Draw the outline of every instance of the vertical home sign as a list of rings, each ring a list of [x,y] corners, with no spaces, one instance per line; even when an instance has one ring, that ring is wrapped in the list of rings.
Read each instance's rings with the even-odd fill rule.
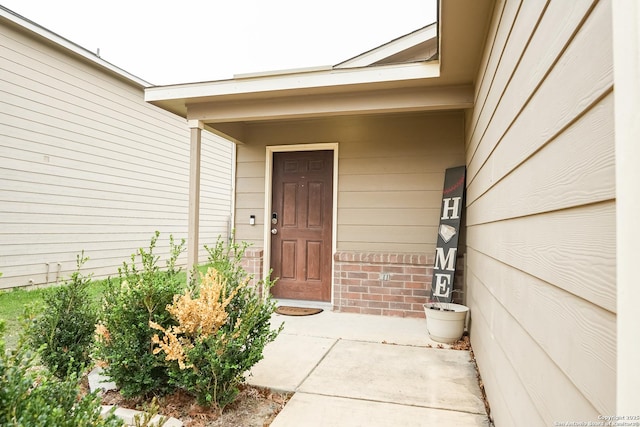
[[[465,176],[466,169],[464,165],[446,170],[442,199],[435,258],[431,290],[432,301],[445,302],[451,302],[456,265],[458,242],[462,212],[464,204]]]

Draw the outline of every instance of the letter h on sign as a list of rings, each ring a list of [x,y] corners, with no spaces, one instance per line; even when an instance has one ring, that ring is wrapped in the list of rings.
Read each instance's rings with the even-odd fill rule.
[[[462,211],[464,204],[465,176],[465,166],[446,169],[442,201],[442,208],[436,248],[436,252],[431,289],[432,300],[440,302],[451,302],[455,273],[458,241]]]
[[[453,198],[443,198],[443,204],[441,220],[455,219],[459,219],[461,214],[460,209],[461,205],[460,202],[462,197],[455,197]]]

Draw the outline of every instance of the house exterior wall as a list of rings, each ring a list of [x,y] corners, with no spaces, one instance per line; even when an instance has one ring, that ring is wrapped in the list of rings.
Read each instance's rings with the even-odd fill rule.
[[[236,211],[236,238],[263,247],[265,191],[265,146],[327,142],[338,143],[338,186],[337,235],[334,276],[334,309],[345,311],[403,316],[425,316],[421,304],[426,301],[431,278],[445,168],[464,165],[463,136],[463,114],[459,112],[336,118],[250,125],[246,132],[246,144],[237,147]],[[249,226],[249,215],[256,215],[256,226]],[[382,282],[380,273],[389,273],[389,280]]]
[[[117,269],[138,247],[147,247],[155,230],[162,232],[156,253],[165,255],[170,233],[177,239],[187,237],[188,207],[189,130],[185,120],[144,102],[143,89],[139,84],[109,72],[46,39],[31,35],[17,26],[0,24],[0,241],[1,288],[50,283],[67,276],[75,269],[76,257],[83,249],[90,260],[83,271],[93,271],[97,277],[117,274]],[[218,235],[227,235],[231,210],[231,194],[232,144],[206,132],[203,143],[201,242],[214,243]],[[186,256],[180,260],[186,264]]]
[[[616,331],[615,176],[611,6],[609,0],[564,2],[522,1],[497,1],[476,86],[475,108],[467,114],[465,151],[467,166],[467,300],[471,313],[471,340],[496,426],[546,426],[565,421],[598,421],[598,415],[616,414]]]

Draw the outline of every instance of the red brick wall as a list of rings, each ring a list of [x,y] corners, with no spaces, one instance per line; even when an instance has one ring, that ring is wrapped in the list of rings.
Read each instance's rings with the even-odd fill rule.
[[[379,253],[337,252],[334,257],[335,262],[334,279],[334,310],[345,312],[406,317],[425,317],[423,304],[428,301],[432,277],[434,260],[433,255],[398,253]]]
[[[262,248],[254,248],[250,247],[245,250],[244,256],[241,261],[242,266],[248,274],[253,275],[253,279],[251,280],[250,284],[255,286],[258,281],[262,278],[263,270],[263,256],[264,252]]]
[[[433,271],[434,255],[407,253],[381,253],[337,252],[334,257],[333,310],[354,313],[425,318],[423,304],[428,302]],[[252,284],[256,283],[262,276],[264,252],[262,248],[247,248],[242,261],[243,268],[254,277]],[[462,288],[463,276],[463,260],[460,256],[457,263],[455,289]],[[459,294],[455,294],[454,299],[461,304],[463,297]]]

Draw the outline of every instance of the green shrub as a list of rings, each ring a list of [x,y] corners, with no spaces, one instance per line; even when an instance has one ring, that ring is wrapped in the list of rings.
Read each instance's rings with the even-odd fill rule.
[[[72,274],[71,279],[58,287],[47,289],[43,296],[42,310],[32,318],[27,327],[26,332],[27,343],[34,350],[42,349],[40,356],[43,363],[57,378],[63,378],[70,373],[80,375],[86,366],[90,363],[94,332],[97,319],[97,310],[88,293],[87,288],[91,282],[90,276],[81,275],[80,269],[88,259],[83,253],[77,256],[77,270]]]
[[[156,335],[153,340],[158,346],[155,351],[163,355],[171,365],[170,375],[173,384],[195,395],[200,405],[207,406],[216,405],[221,412],[238,395],[238,386],[244,379],[243,374],[263,358],[263,350],[266,344],[274,340],[280,331],[270,329],[270,318],[275,309],[275,304],[269,297],[262,298],[258,290],[249,285],[250,278],[240,264],[246,244],[239,245],[234,242],[225,247],[219,238],[217,245],[209,250],[211,266],[206,275],[202,276],[200,285],[175,298],[168,310],[175,320],[175,324],[152,323],[153,327],[162,332],[162,337]],[[268,277],[258,284],[268,291],[273,284]]]
[[[176,265],[177,258],[184,250],[184,238],[179,245],[170,237],[170,252],[165,271],[157,265],[160,258],[153,253],[159,235],[157,231],[152,239],[148,250],[140,249],[132,255],[130,263],[124,262],[119,271],[119,281],[109,280],[104,293],[101,322],[98,326],[98,335],[96,356],[107,364],[104,372],[116,383],[124,397],[145,397],[154,394],[162,394],[170,390],[167,364],[162,357],[153,354],[153,345],[151,341],[154,332],[149,326],[149,322],[171,325],[173,321],[166,308],[172,301],[174,295],[180,293],[184,288],[183,277]],[[139,255],[141,266],[140,270],[136,265],[136,259]]]
[[[72,374],[62,380],[56,378],[46,369],[39,369],[37,365],[37,353],[31,350],[21,341],[13,352],[7,354],[4,341],[4,322],[0,322],[0,425],[20,427],[47,427],[51,426],[62,427],[108,427],[123,426],[122,421],[111,414],[101,418],[100,398],[94,393],[81,396],[77,376]]]
[[[156,397],[153,397],[151,403],[142,405],[142,412],[135,415],[133,421],[134,422],[133,427],[162,427],[168,422],[168,418],[159,414],[160,407],[159,406]]]

